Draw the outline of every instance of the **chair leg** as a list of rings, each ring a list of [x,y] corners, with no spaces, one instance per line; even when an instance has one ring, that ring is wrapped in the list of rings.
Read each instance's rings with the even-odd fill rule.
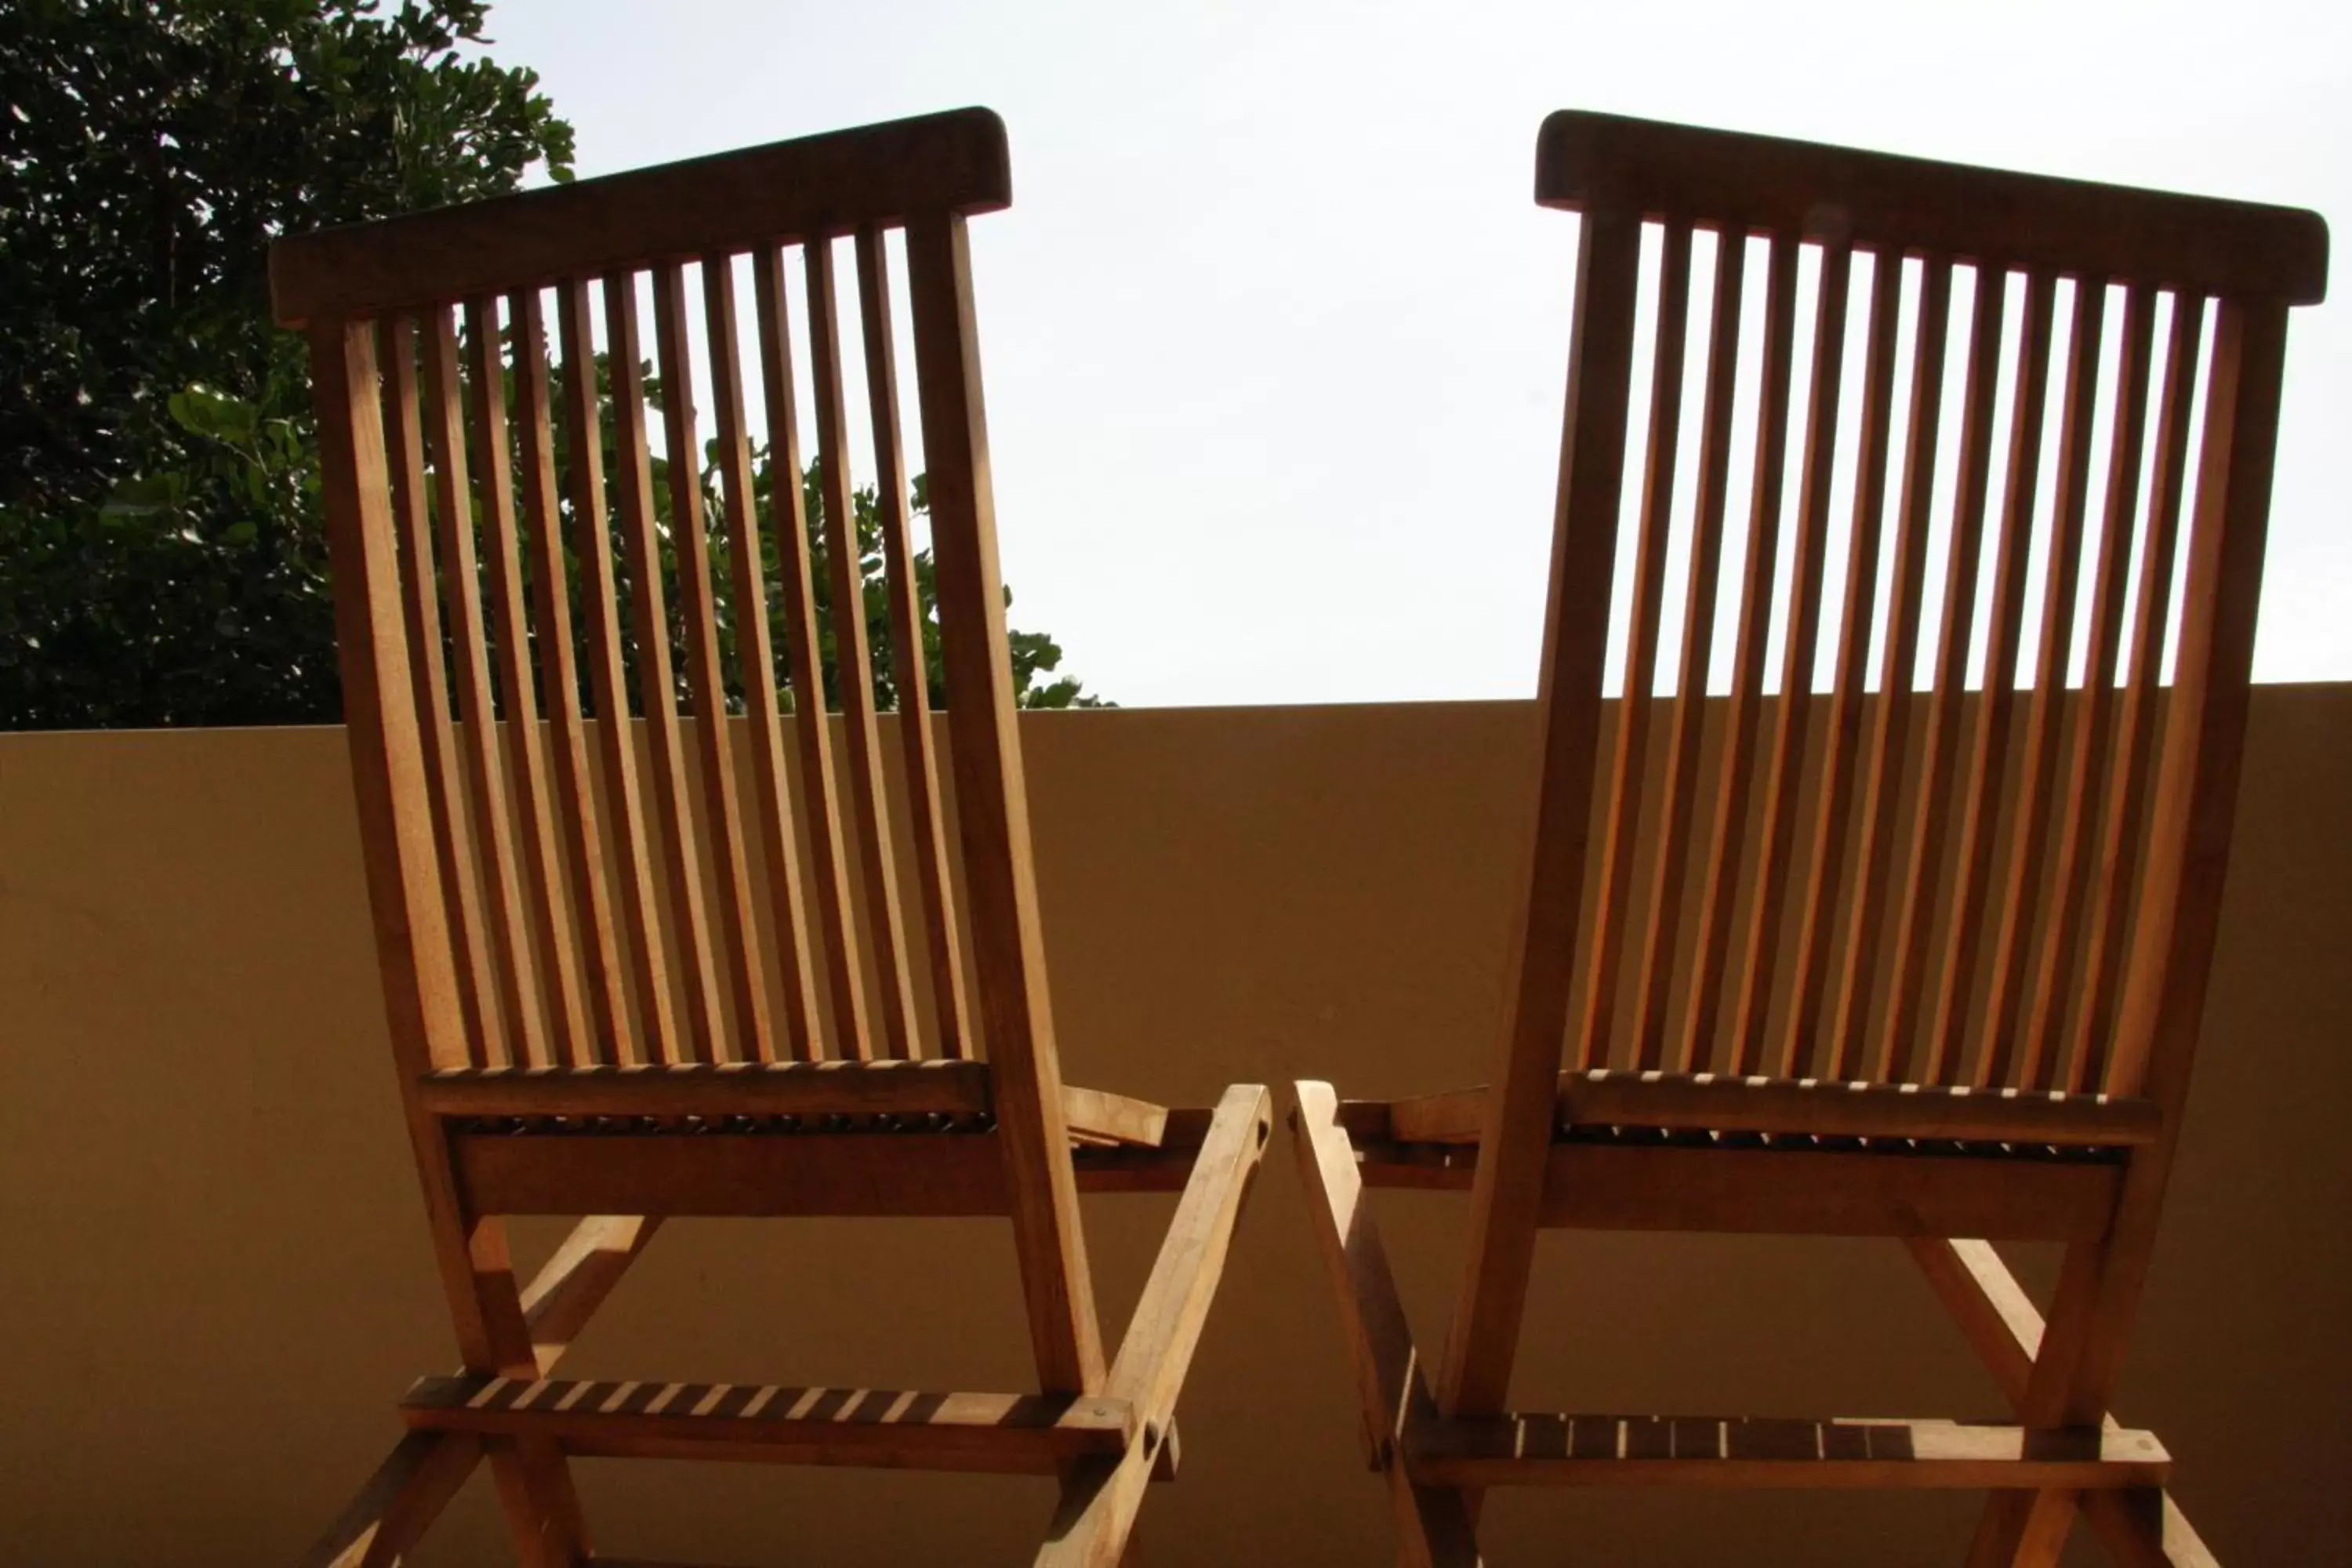
[[[1969,1568],[2055,1568],[2076,1516],[2076,1494],[2063,1491],[2002,1491],[1990,1494],[1967,1560]]]
[[[2031,1365],[2022,1396],[2015,1403],[2021,1423],[2032,1428],[2075,1425],[2074,1384],[2095,1321],[2102,1278],[2109,1259],[2110,1242],[2103,1240],[2068,1245],[2053,1309]],[[1989,1496],[1968,1561],[1973,1568],[1993,1564],[2023,1568],[2053,1568],[2075,1518],[2078,1499],[2073,1491],[2002,1491]],[[2089,1424],[2096,1426],[2105,1410],[2090,1415]]]
[[[1039,1568],[1136,1568],[1141,1559],[1134,1521],[1146,1489],[1174,1435],[1174,1407],[1220,1279],[1234,1231],[1261,1160],[1270,1125],[1267,1090],[1254,1084],[1228,1088],[1213,1115],[1150,1278],[1104,1386],[1107,1394],[1131,1402],[1142,1426],[1122,1456],[1077,1463],[1064,1475],[1057,1510],[1035,1562]]]
[[[1403,1462],[1407,1437],[1419,1423],[1435,1419],[1435,1408],[1372,1215],[1365,1203],[1351,1142],[1337,1121],[1337,1097],[1328,1084],[1302,1081],[1294,1086],[1293,1142],[1307,1193],[1310,1222],[1328,1267],[1360,1384],[1374,1467],[1383,1473],[1400,1532],[1400,1562],[1406,1568],[1475,1568],[1480,1560],[1475,1534],[1475,1495],[1412,1482]]]
[[[589,1557],[589,1546],[577,1495],[564,1455],[551,1440],[533,1439],[484,1444],[519,1558],[524,1568],[575,1568]],[[470,1267],[472,1304],[488,1345],[468,1354],[467,1371],[529,1378],[541,1376],[541,1364],[514,1276],[502,1223],[494,1216],[473,1217],[454,1215]]]
[[[302,1560],[302,1568],[385,1568],[401,1561],[485,1456],[484,1444],[466,1434],[414,1431],[394,1447]],[[541,1376],[550,1375],[570,1344],[660,1226],[656,1217],[610,1215],[584,1218],[518,1299]]]
[[[1915,1238],[1907,1244],[1931,1285],[2012,1405],[2021,1406],[2045,1329],[2041,1315],[1993,1247],[1985,1241]],[[2126,1568],[2216,1568],[2217,1561],[2173,1499],[2159,1488],[2138,1491],[2083,1493],[2078,1500],[2082,1513],[2102,1540],[2112,1559]],[[2117,1423],[2110,1415],[2103,1423],[2112,1429]]]
[[[553,1441],[489,1441],[484,1445],[522,1568],[582,1568],[589,1555],[579,1502],[565,1458]]]
[[[400,1562],[463,1484],[482,1455],[479,1442],[467,1434],[413,1431],[394,1448],[343,1510],[299,1562],[299,1568],[382,1568]]]

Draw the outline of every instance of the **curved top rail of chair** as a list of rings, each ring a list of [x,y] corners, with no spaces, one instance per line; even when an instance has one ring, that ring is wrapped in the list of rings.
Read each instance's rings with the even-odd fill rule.
[[[301,327],[315,318],[347,318],[553,284],[567,279],[872,226],[894,227],[919,214],[973,214],[1002,209],[1012,200],[1004,124],[990,109],[970,108],[774,143],[292,237],[272,247],[271,269],[274,311],[281,326]]]
[[[2288,304],[2317,304],[2325,296],[2328,243],[2326,221],[2311,211],[2011,172],[1578,110],[1559,110],[1545,120],[1538,140],[1536,200],[1542,205],[1575,210],[1600,204],[1635,206],[1643,216],[1797,234],[1804,238],[1914,250],[2101,279],[2125,279],[2232,296],[2275,298]]]

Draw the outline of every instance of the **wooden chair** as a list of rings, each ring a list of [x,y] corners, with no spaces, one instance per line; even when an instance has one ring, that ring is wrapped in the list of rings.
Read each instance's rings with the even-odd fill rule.
[[[1409,1563],[1472,1563],[1481,1490],[1515,1484],[1990,1488],[1971,1563],[2053,1563],[2079,1506],[2122,1562],[2210,1561],[2166,1494],[2163,1448],[2106,1416],[2181,1124],[2231,831],[2289,307],[2322,297],[2326,234],[2315,215],[1565,111],[1538,138],[1537,200],[1581,214],[1567,411],[1545,629],[1533,855],[1513,930],[1492,1087],[1396,1101],[1339,1103],[1326,1084],[1297,1085],[1297,1142]],[[1511,1415],[1506,1398],[1540,1226],[1900,1237],[2015,1406],[2014,1426]],[[1468,1257],[1443,1352],[1424,1377],[1362,1191],[1370,1185],[1469,1191]],[[2063,1242],[2063,1270],[2046,1324],[1993,1250],[1998,1238]],[[1643,384],[1637,465],[1639,498],[1626,495],[1629,423]],[[1732,506],[1734,448],[1755,453],[1745,507]],[[1620,668],[1624,698],[1609,714],[1604,673]],[[1860,385],[1840,384],[1853,343]]]
[[[1212,1110],[1172,1110],[1064,1086],[1048,1000],[993,524],[965,221],[1010,201],[1003,127],[976,109],[813,138],[284,241],[272,258],[278,317],[308,333],[317,389],[348,726],[395,1067],[462,1367],[416,1384],[401,1407],[410,1433],[307,1561],[394,1563],[480,1458],[488,1458],[521,1561],[572,1565],[591,1556],[566,1458],[644,1456],[1059,1474],[1063,1489],[1040,1563],[1120,1561],[1147,1480],[1175,1467],[1174,1405],[1269,1124],[1265,1091],[1237,1086]],[[553,1380],[562,1352],[666,1216],[1005,1215],[1018,1258],[1038,1391],[943,1394]],[[835,275],[842,248],[854,256],[908,830],[895,831],[864,616],[833,614],[840,730],[830,733],[803,497],[788,267],[803,279],[831,605],[862,605]],[[1182,1192],[1127,1340],[1106,1367],[1077,1202],[1082,1190]],[[893,230],[903,230],[951,747],[930,731],[889,298]],[[517,1293],[500,1215],[587,1215],[533,1285]],[[709,381],[719,515],[706,518],[696,382]],[[657,389],[641,373],[640,288],[649,289]],[[950,856],[941,771],[950,762],[961,858]],[[764,422],[772,495],[752,457],[754,406]],[[780,634],[797,718],[787,721],[775,669]],[[666,474],[648,442],[656,404]]]

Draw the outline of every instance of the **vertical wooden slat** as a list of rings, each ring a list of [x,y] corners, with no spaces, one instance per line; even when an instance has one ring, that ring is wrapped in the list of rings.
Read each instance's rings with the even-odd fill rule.
[[[420,1103],[415,1086],[428,1071],[464,1060],[464,1042],[451,1037],[457,1014],[427,813],[418,810],[427,792],[415,716],[404,702],[383,699],[410,686],[387,488],[373,333],[366,324],[316,321],[310,330],[326,514],[347,734],[390,1037],[436,1264],[463,1360],[468,1370],[531,1376],[531,1347],[511,1279],[500,1222],[468,1215],[456,1187],[439,1121]],[[526,1563],[575,1561],[588,1551],[564,1460],[551,1447],[499,1445],[492,1455],[518,1550]],[[457,414],[427,364],[436,392],[436,426],[448,431]]]
[[[506,1059],[506,1047],[493,1047],[491,1010],[498,987],[487,956],[483,912],[475,882],[476,851],[466,811],[457,738],[453,731],[426,488],[413,321],[404,316],[387,319],[380,328],[391,519],[405,567],[401,579],[409,668],[437,868],[453,947],[453,973],[468,1063],[478,1068]]]
[[[786,1040],[795,1060],[816,1060],[822,1046],[793,823],[787,803],[782,730],[758,522],[755,513],[750,439],[742,403],[738,323],[730,258],[720,255],[701,261],[707,335],[713,386],[721,498],[727,522],[738,656],[756,773],[758,815],[783,985]],[[772,470],[772,482],[797,488],[798,475]]]
[[[856,235],[856,255],[870,417],[874,436],[879,521],[888,597],[898,730],[914,841],[913,851],[937,1023],[938,1054],[950,1058],[972,1055],[929,708],[928,672],[908,511],[908,487],[900,430],[887,254],[880,231],[868,226]]]
[[[2034,671],[2006,864],[2001,877],[2000,913],[1991,955],[1981,1030],[1986,1042],[1975,1079],[1981,1086],[2003,1084],[2010,1079],[2032,952],[2031,938],[2051,873],[2047,852],[2056,812],[2063,805],[2055,797],[2062,721],[2079,585],[2105,306],[2104,282],[2078,280],[2073,303],[2051,546],[2046,559]]]
[[[2143,900],[2147,917],[2137,922],[2109,1078],[2122,1092],[2153,1099],[2165,1112],[2165,1135],[2132,1159],[2077,1358],[2052,1372],[2065,1384],[2060,1418],[2077,1424],[2106,1408],[2145,1280],[2201,1022],[2236,809],[2279,411],[2287,310],[2281,301],[2223,300],[2216,324],[2175,683],[2170,691]],[[2030,1403],[2044,1383],[2039,1361]]]
[[[1858,856],[1847,913],[1845,939],[1826,1041],[1834,1079],[1850,1080],[1859,1073],[1895,852],[1895,836],[1902,805],[1897,798],[1906,756],[1927,549],[1949,318],[1951,262],[1944,257],[1926,258],[1916,328],[1903,474],[1899,496],[1886,634],[1882,659],[1877,708],[1864,778],[1864,805],[1856,839]]]
[[[1725,229],[1717,248],[1691,546],[1676,678],[1676,691],[1664,770],[1668,784],[1663,801],[1638,973],[1633,1028],[1638,1068],[1654,1071],[1663,1060],[1669,996],[1681,929],[1682,897],[1693,834],[1688,829],[1696,802],[1717,610],[1745,276],[1745,235]]]
[[[804,247],[821,490],[824,504],[835,678],[849,764],[850,803],[871,950],[880,997],[883,1048],[891,1058],[919,1055],[911,1029],[913,1008],[906,958],[866,632],[862,554],[849,473],[837,308],[830,239],[815,239]]]
[[[824,933],[825,976],[838,1051],[852,1060],[872,1058],[860,948],[851,923],[847,856],[843,843],[831,736],[820,661],[820,638],[812,576],[782,249],[772,245],[754,253],[754,290],[761,353],[763,398],[769,432],[772,499],[787,660],[794,706],[803,820],[806,824],[816,908]]]
[[[1915,1046],[1946,858],[1969,651],[1976,616],[2006,299],[2006,272],[1988,261],[1978,262],[1958,455],[1958,484],[1945,573],[1943,610],[1934,657],[1907,871],[1895,929],[1895,955],[1882,1045],[1881,1080],[1891,1080],[1898,1070],[1915,1076],[1921,1066]]]
[[[541,737],[514,496],[511,451],[506,411],[506,366],[499,353],[499,331],[495,300],[476,300],[465,306],[482,523],[488,548],[499,683],[505,693],[506,736],[518,796],[526,871],[526,903],[541,974],[548,986],[548,1016],[561,1025],[563,1054],[574,1066],[591,1064],[598,1054],[583,1003],[572,909],[562,884],[562,863]]]
[[[2084,676],[2063,793],[2063,816],[2052,869],[2052,900],[2039,947],[2032,996],[2021,1037],[2024,1080],[2037,1089],[2053,1087],[2060,1063],[2053,1048],[2072,994],[2084,944],[2091,868],[2089,852],[2099,806],[2093,783],[2104,777],[2112,740],[2116,669],[2137,510],[2153,340],[2153,290],[2136,281],[2126,288],[2119,385],[2115,409]]]
[[[638,1039],[648,1041],[653,1060],[682,1060],[648,848],[646,816],[622,647],[617,587],[608,527],[603,458],[604,428],[587,282],[574,279],[559,287],[559,329],[563,363],[562,396],[568,449],[567,479],[572,508],[570,551],[581,572],[581,613],[597,725],[598,750],[616,833],[621,921],[626,929],[629,977],[640,1036],[616,1032],[620,1060],[635,1064]]]
[[[1686,351],[1691,236],[1686,222],[1665,225],[1662,251],[1643,497],[1638,520],[1625,672],[1610,773],[1597,884],[1601,890],[1591,942],[1594,957],[1581,1019],[1573,1025],[1577,1066],[1587,1068],[1612,1057],[1607,1038],[1613,1018],[1618,971],[1630,914],[1655,673],[1682,405],[1684,363]]]
[[[542,705],[551,716],[560,786],[556,792],[571,885],[586,919],[585,986],[593,1027],[590,1057],[602,1064],[635,1058],[604,865],[585,730],[580,706],[580,680],[563,542],[561,537],[551,390],[543,317],[538,290],[523,290],[509,297],[509,312],[513,345],[517,409],[520,426],[522,507],[530,531],[532,607],[537,626]]]
[[[2125,681],[2115,764],[2102,792],[2106,799],[2086,972],[2090,978],[2066,1056],[2065,1087],[2075,1091],[2101,1086],[2134,901],[2134,873],[2138,869],[2148,801],[2164,642],[2175,565],[2190,430],[2189,416],[2202,341],[2204,301],[2196,296],[2176,295],[2157,431],[2158,463]]]
[[[1703,1069],[1711,1058],[1736,912],[1734,902],[1744,847],[1777,567],[1792,361],[1798,242],[1777,233],[1770,241],[1754,471],[1728,712],[1721,745],[1707,856],[1702,866],[1696,945],[1689,979],[1679,1070]]]
[[[721,1010],[688,801],[684,743],[679,731],[661,552],[653,491],[634,276],[621,273],[604,280],[616,467],[614,490],[625,534],[640,701],[646,716],[670,903],[681,947],[688,1031],[677,1059],[706,1063],[718,1061]]]
[[[1504,1404],[1524,1311],[1578,942],[1622,479],[1640,249],[1640,215],[1597,204],[1583,213],[1538,706],[1543,733],[1532,866],[1515,922],[1505,998],[1506,1017],[1485,1107],[1464,1270],[1438,1379],[1440,1405],[1448,1412],[1489,1413]]]
[[[468,779],[475,826],[487,851],[484,858],[495,969],[500,981],[501,1022],[510,1053],[534,1068],[552,1065],[541,1014],[536,963],[522,902],[496,722],[476,550],[473,493],[467,474],[466,437],[457,370],[458,353],[454,321],[446,307],[436,307],[425,323],[425,426],[435,473],[435,500],[445,593],[448,594],[459,712],[469,763]]]
[[[1787,926],[1781,917],[1798,814],[1797,792],[1807,741],[1820,633],[1820,616],[1850,290],[1852,250],[1839,243],[1823,248],[1819,279],[1800,497],[1776,718],[1761,805],[1761,839],[1739,984],[1730,1019],[1731,1072],[1746,1077],[1760,1066],[1771,996]]]
[[[1104,1363],[1061,1097],[1062,1083],[1039,926],[1027,805],[1004,625],[966,230],[961,216],[926,215],[909,220],[907,241],[921,416],[925,437],[959,822],[971,910],[976,986],[990,1057],[1013,1234],[1041,1387],[1048,1392],[1091,1393],[1101,1387]]]
[[[2028,276],[2000,525],[1998,537],[1984,673],[1954,866],[1958,879],[1949,901],[1951,910],[1928,1027],[1925,1081],[1948,1085],[1959,1066],[1997,844],[1994,837],[2015,701],[2017,659],[2031,552],[2046,390],[2055,280],[2046,272]]]
[[[2234,817],[2277,433],[2287,310],[2279,301],[2221,301],[2211,355],[2175,679],[2169,692],[2142,902],[2147,916],[2136,923],[2107,1079],[2116,1092],[2154,1098],[2176,1130],[2200,1024]]]
[[[673,261],[654,268],[657,361],[664,395],[663,418],[671,519],[706,814],[719,882],[719,929],[726,956],[740,1058],[768,1062],[775,1059],[733,764],[724,674],[718,638],[718,607],[701,497],[701,448],[696,432],[693,378],[682,268]]]
[[[1854,497],[1828,718],[1824,729],[1813,834],[1801,900],[1782,1056],[1786,1074],[1807,1071],[1830,1020],[1822,1016],[1841,875],[1855,837],[1853,800],[1869,652],[1874,624],[1891,445],[1890,435],[1903,286],[1903,256],[1891,248],[1876,253],[1874,263]]]

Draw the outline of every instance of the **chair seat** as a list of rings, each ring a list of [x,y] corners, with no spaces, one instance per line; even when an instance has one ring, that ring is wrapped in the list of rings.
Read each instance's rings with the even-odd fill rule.
[[[888,1060],[471,1068],[436,1070],[419,1081],[419,1100],[430,1110],[474,1132],[851,1131],[989,1131],[994,1125],[994,1086],[989,1063],[966,1059]],[[1064,1118],[1075,1142],[1088,1148],[1160,1148],[1171,1135],[1168,1108],[1124,1096],[1065,1085]],[[1205,1112],[1178,1121],[1196,1131],[1205,1128]]]
[[[1558,1130],[1578,1138],[1635,1131],[1822,1138],[1931,1140],[2065,1148],[2116,1148],[2150,1143],[2160,1130],[2160,1116],[2153,1101],[2134,1098],[1996,1089],[1593,1069],[1561,1073],[1558,1089]],[[1351,1101],[1342,1108],[1341,1121],[1355,1136],[1402,1143],[1465,1143],[1479,1140],[1486,1095],[1484,1087],[1390,1102]]]

